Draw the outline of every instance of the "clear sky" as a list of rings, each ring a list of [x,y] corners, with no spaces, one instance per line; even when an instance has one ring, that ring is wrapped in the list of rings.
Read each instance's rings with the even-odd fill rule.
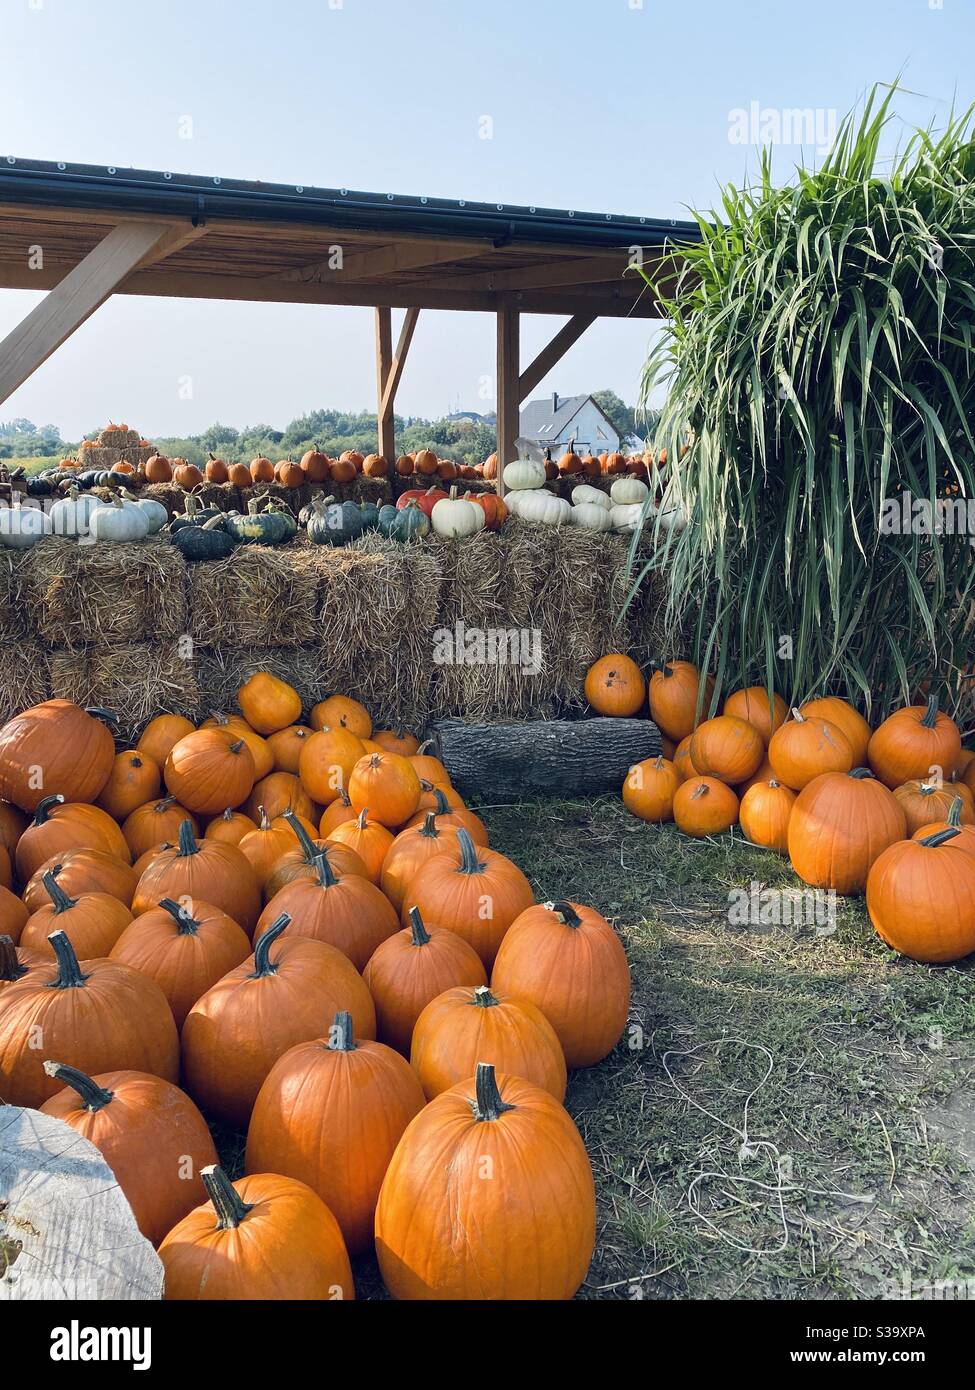
[[[872,82],[901,74],[908,89],[897,107],[907,121],[925,122],[975,98],[975,6],[971,0],[738,0],[260,0],[0,0],[0,154],[363,189],[673,217],[710,204],[720,183],[739,180],[755,163],[755,145],[736,143],[731,112],[805,108],[842,114]],[[119,297],[107,303],[0,410],[0,417],[57,423],[68,438],[120,416],[152,437],[196,432],[213,422],[278,425],[314,407],[375,408],[372,311]],[[425,313],[420,320],[397,401],[397,412],[436,415],[458,408],[490,409],[477,390],[495,362],[491,316]],[[540,388],[566,394],[610,387],[633,402],[650,331],[645,322],[602,321],[593,327]],[[31,292],[0,291],[0,334],[7,332],[38,298]],[[522,333],[526,360],[552,334],[559,321],[530,317]],[[801,151],[793,145],[776,148],[776,169],[785,177]],[[493,119],[493,140],[478,138],[484,115]],[[189,376],[193,396],[182,398],[179,383]]]

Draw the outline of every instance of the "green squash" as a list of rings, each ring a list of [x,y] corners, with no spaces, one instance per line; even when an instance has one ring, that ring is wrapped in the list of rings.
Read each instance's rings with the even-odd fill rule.
[[[209,520],[201,526],[186,526],[170,536],[171,543],[176,546],[187,561],[210,561],[225,558],[230,555],[235,548],[235,541],[224,527],[223,516]]]
[[[328,503],[317,497],[311,505],[311,514],[306,526],[307,535],[310,542],[317,545],[334,545],[342,543],[342,538],[339,534],[340,508],[332,499]]]
[[[307,526],[308,522],[318,515],[323,508],[333,504],[335,500],[334,496],[323,497],[318,495],[311,502],[300,510],[298,514],[298,521],[301,526]]]
[[[171,535],[188,526],[201,526],[210,520],[226,515],[215,507],[201,507],[199,502],[193,494],[187,494],[185,498],[185,511],[183,515],[173,517],[169,527]]]
[[[377,529],[379,525],[379,509],[374,503],[363,503],[359,507],[363,530]]]
[[[430,520],[415,501],[411,500],[404,509],[392,508],[395,517],[388,531],[389,538],[401,544],[427,536],[431,530]]]
[[[388,537],[392,526],[400,513],[394,505],[386,504],[379,509],[378,522],[378,528],[383,535]]]
[[[251,499],[248,504],[248,511],[244,514],[227,513],[224,519],[226,529],[234,540],[247,544],[277,545],[290,538],[288,525],[278,510],[259,511],[257,499]]]

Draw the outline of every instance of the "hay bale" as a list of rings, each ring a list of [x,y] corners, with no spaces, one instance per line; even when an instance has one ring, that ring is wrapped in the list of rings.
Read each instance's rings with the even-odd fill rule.
[[[258,484],[244,499],[244,505],[242,509],[246,509],[246,501],[253,497],[263,506],[265,500],[272,499],[288,508],[296,517],[304,506],[309,504],[313,495],[313,490],[311,484],[305,483],[298,488],[290,488],[278,482]]]
[[[442,574],[435,552],[426,544],[397,545],[373,531],[346,548],[309,547],[308,558],[319,574],[319,624],[322,635],[324,694],[341,691],[365,702],[377,725],[418,731],[425,722],[429,707],[431,673],[431,631],[438,607]]]
[[[198,714],[204,716],[215,710],[238,711],[237,691],[257,671],[268,671],[291,684],[300,695],[306,713],[327,692],[328,684],[324,677],[322,649],[316,646],[303,647],[253,648],[211,648],[195,647],[194,664],[199,692]]]
[[[139,432],[126,427],[111,424],[99,432],[97,440],[97,445],[119,450],[138,447],[142,437]]]
[[[143,492],[145,496],[154,500],[165,506],[170,519],[176,515],[181,515],[185,510],[185,491],[173,483],[154,483],[148,485]]]
[[[248,545],[239,547],[225,560],[187,566],[187,578],[191,634],[196,642],[209,647],[289,647],[313,644],[318,633],[317,614],[318,572],[304,560],[305,548],[299,556],[291,546],[282,549]]]
[[[140,543],[80,545],[68,539],[52,537],[42,540],[27,552],[24,567],[25,606],[32,630],[50,646],[77,648],[91,643],[114,644],[144,640],[169,641],[186,632],[186,567],[181,555],[167,540],[152,538]]]
[[[24,634],[27,630],[24,608],[23,587],[23,561],[26,553],[0,546],[0,631],[7,640]]]
[[[192,649],[182,642],[147,642],[52,651],[49,657],[51,693],[53,697],[69,699],[85,706],[93,705],[112,710],[118,718],[120,739],[133,743],[149,719],[160,713],[173,712],[192,717],[199,708],[200,698]]]
[[[0,646],[0,723],[4,723],[18,713],[50,697],[48,658],[43,648],[35,641],[21,640],[14,643],[6,643]]]

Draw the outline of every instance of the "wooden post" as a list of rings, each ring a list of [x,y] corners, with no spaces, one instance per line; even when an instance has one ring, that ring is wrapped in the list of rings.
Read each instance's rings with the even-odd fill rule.
[[[392,401],[384,402],[384,392],[392,361],[392,310],[387,307],[377,307],[375,311],[376,334],[377,404],[378,452],[392,466],[395,462],[395,434]]]
[[[153,251],[167,253],[174,243],[174,229],[172,223],[132,222],[115,227],[67,274],[0,344],[0,403],[7,399],[112,293],[135,268],[153,260]]]
[[[510,295],[501,295],[498,302],[497,315],[497,381],[496,385],[497,407],[497,487],[499,495],[504,496],[503,468],[515,458],[515,442],[519,433],[520,330],[519,311]]]

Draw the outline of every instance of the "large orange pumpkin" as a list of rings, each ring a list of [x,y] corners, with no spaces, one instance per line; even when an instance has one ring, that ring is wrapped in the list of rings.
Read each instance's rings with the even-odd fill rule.
[[[869,871],[866,889],[867,910],[875,930],[889,946],[912,959],[926,963],[944,964],[962,959],[975,951],[975,861],[970,854],[951,845],[959,832],[953,827],[949,827],[921,840],[906,840],[892,845],[879,856]]]
[[[59,795],[41,799],[36,808],[33,821],[20,838],[15,855],[17,874],[22,883],[27,882],[44,862],[54,855],[76,848],[90,848],[102,850],[129,863],[130,851],[119,827],[104,811],[92,805],[76,803],[65,804]]]
[[[534,895],[527,879],[513,862],[497,852],[475,845],[465,829],[457,830],[457,843],[428,861],[418,872],[409,891],[403,914],[404,926],[408,920],[407,907],[416,906],[425,919],[461,935],[478,953],[489,971],[505,933],[518,915],[532,904]]]
[[[175,1083],[179,1069],[179,1040],[167,1001],[156,983],[129,967],[104,959],[87,960],[82,969],[66,935],[58,930],[51,936],[56,962],[35,968],[0,991],[0,1094],[8,1104],[37,1108],[63,1088],[43,1070],[44,1059],[63,1061],[93,1075],[114,1067],[148,1072]],[[35,1046],[38,1038],[43,1039],[43,1048]]]
[[[454,933],[440,927],[427,928],[415,906],[409,911],[410,926],[390,937],[379,945],[364,968],[363,977],[376,1005],[378,1039],[409,1057],[415,1023],[426,1006],[446,990],[462,985],[475,986],[488,984],[483,962],[470,945]]]
[[[316,877],[301,876],[284,885],[269,901],[259,920],[255,934],[255,944],[284,913],[290,918],[286,937],[305,937],[323,941],[341,951],[361,971],[377,947],[396,932],[399,925],[396,912],[385,896],[369,879],[357,874],[335,875],[327,855],[321,854],[315,859]]]
[[[364,753],[362,742],[356,735],[343,728],[324,728],[317,731],[304,743],[300,754],[298,774],[302,785],[309,797],[325,807],[339,797],[341,790],[348,790],[352,770]]]
[[[335,1214],[350,1252],[356,1253],[371,1246],[376,1203],[383,1177],[402,1134],[424,1105],[423,1092],[411,1067],[399,1053],[379,1042],[355,1038],[351,1015],[345,1011],[338,1013],[327,1037],[294,1046],[274,1065],[257,1098],[248,1131],[245,1163],[248,1170],[279,1172],[307,1183]]]
[[[641,709],[646,695],[646,682],[637,664],[629,657],[620,653],[615,653],[599,658],[588,670],[584,684],[585,696],[591,707],[604,716],[625,717],[634,715]]]
[[[891,792],[866,769],[858,768],[846,773],[824,773],[814,779],[799,793],[790,816],[787,847],[794,871],[810,886],[849,895],[863,891],[871,866],[885,849],[906,837],[906,815]]]
[[[408,759],[396,754],[381,752],[367,755],[356,761],[349,776],[347,787],[352,806],[356,813],[368,809],[372,818],[389,829],[404,825],[417,810],[421,793],[420,780]]]
[[[192,812],[204,815],[217,815],[225,808],[240,806],[249,796],[255,783],[255,765],[251,752],[244,740],[218,728],[197,730],[178,742],[170,752],[163,770],[168,792]]]
[[[782,725],[773,735],[768,746],[768,758],[777,781],[796,791],[800,791],[819,775],[829,772],[845,773],[853,768],[853,748],[839,727],[820,717],[806,718],[799,709],[795,709],[791,720]]]
[[[761,735],[756,728],[737,716],[725,714],[707,720],[700,724],[691,737],[690,754],[694,766],[703,777],[713,777],[731,785],[743,782],[756,772],[764,757],[764,746]]]
[[[7,722],[0,730],[0,798],[32,813],[49,795],[60,795],[65,802],[92,804],[107,782],[112,770],[115,752],[112,735],[100,719],[69,701],[54,699],[30,708]]]
[[[566,1064],[561,1045],[552,1025],[532,1002],[486,986],[458,985],[444,991],[423,1008],[413,1031],[410,1059],[428,1101],[474,1073],[479,1060],[491,1062],[498,1071],[526,1078],[547,1090],[558,1100],[564,1100],[567,1076]]]
[[[132,920],[132,914],[126,905],[109,894],[101,892],[86,893],[73,897],[63,890],[53,869],[43,875],[43,883],[50,901],[34,912],[23,929],[20,944],[47,958],[55,958],[49,936],[59,930],[67,936],[77,956],[83,960],[107,957],[125,928]]]
[[[548,1092],[519,1077],[495,1077],[494,1067],[483,1063],[472,1077],[438,1096],[413,1121],[399,1143],[382,1184],[376,1214],[376,1249],[384,1282],[394,1298],[404,1300],[571,1300],[586,1276],[595,1240],[595,1195],[591,1169],[583,1142],[567,1112]]]
[[[133,913],[137,916],[156,908],[162,899],[167,898],[190,905],[199,900],[219,908],[251,935],[260,912],[260,891],[251,867],[239,848],[213,840],[198,840],[188,820],[180,826],[177,845],[162,849],[151,860],[139,879],[132,905]]]
[[[912,837],[920,827],[946,818],[956,798],[961,801],[960,822],[975,825],[975,808],[970,791],[964,783],[941,782],[913,779],[892,790],[893,794],[905,813],[908,837]]]
[[[47,1074],[64,1088],[42,1104],[41,1111],[65,1122],[100,1150],[130,1205],[141,1233],[155,1245],[201,1200],[204,1190],[200,1176],[202,1169],[216,1161],[217,1154],[205,1120],[189,1097],[169,1082],[151,1074],[128,1070],[113,1070],[90,1075],[74,1067],[49,1060],[44,1063]]]
[[[432,812],[427,812],[422,825],[415,825],[400,832],[386,851],[381,868],[380,886],[398,913],[402,910],[413,881],[420,868],[431,858],[456,844],[456,829],[437,826],[437,816]]]
[[[939,775],[946,780],[954,772],[961,750],[960,732],[952,719],[938,710],[937,697],[931,696],[926,706],[912,706],[901,709],[888,717],[871,736],[868,747],[868,758],[870,766],[878,778],[891,789],[915,778],[923,779]]]
[[[348,1256],[335,1216],[305,1184],[274,1174],[249,1175],[232,1184],[220,1167],[207,1167],[200,1173],[210,1199],[173,1227],[158,1250],[165,1270],[166,1299],[186,1301],[328,1301],[355,1299],[354,1286]]]
[[[268,672],[256,672],[238,691],[238,703],[246,721],[257,733],[267,736],[299,721],[301,713],[301,698],[293,688],[281,679]]]
[[[678,743],[691,734],[699,722],[697,710],[701,681],[700,673],[695,665],[685,660],[655,663],[648,685],[648,699],[651,717],[665,735]],[[706,718],[713,691],[713,678],[707,677],[701,702],[701,716]]]
[[[195,900],[186,906],[164,897],[158,907],[143,914],[126,926],[109,952],[110,958],[131,966],[156,981],[169,1001],[177,1028],[181,1028],[191,1007],[209,988],[248,957],[251,950],[248,938],[242,928],[218,908],[201,900]]]
[[[187,1089],[207,1113],[238,1130],[246,1128],[257,1094],[275,1062],[295,1044],[320,1037],[324,1022],[343,1009],[351,1013],[358,1037],[372,1037],[375,1033],[375,1013],[372,1000],[358,972],[341,952],[323,942],[299,937],[277,941],[290,922],[284,913],[257,944],[254,954],[211,987],[192,1007],[182,1029],[183,1065]]]
[[[188,819],[195,834],[199,832],[199,827],[195,816],[171,795],[139,807],[128,816],[122,826],[122,832],[134,860],[138,859],[150,849],[176,840],[183,822]]]
[[[773,692],[771,706],[767,690],[763,687],[754,686],[736,691],[726,699],[723,708],[723,714],[737,716],[752,725],[759,733],[766,747],[772,735],[785,721],[788,715],[788,707],[780,695]]]

